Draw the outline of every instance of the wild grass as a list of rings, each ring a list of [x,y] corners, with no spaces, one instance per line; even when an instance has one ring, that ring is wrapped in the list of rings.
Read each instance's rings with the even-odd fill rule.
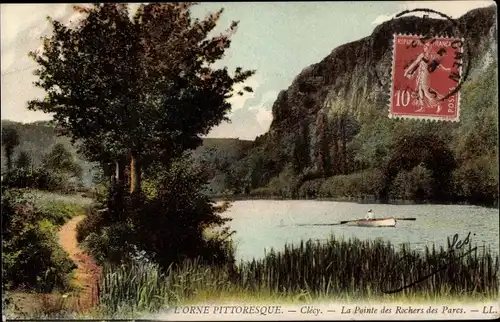
[[[56,226],[60,226],[73,217],[85,214],[88,207],[90,207],[92,201],[91,199],[82,197],[78,195],[64,195],[45,191],[30,189],[24,189],[23,197],[31,201],[38,208],[40,215],[40,220],[48,220]]]
[[[34,198],[40,205],[46,204],[52,202],[63,202],[67,204],[74,204],[84,206],[90,206],[93,202],[92,198],[85,197],[80,194],[75,194],[69,195],[52,192],[33,189],[25,189],[25,196]]]
[[[223,267],[207,267],[196,261],[189,261],[179,265],[173,265],[163,272],[157,265],[149,263],[139,263],[103,268],[100,295],[101,308],[110,314],[127,309],[133,312],[158,312],[174,305],[199,302],[212,303],[226,300],[233,301],[288,303],[305,303],[337,300],[347,302],[369,299],[384,302],[398,301],[425,302],[435,302],[441,299],[453,300],[490,299],[498,296],[498,275],[499,265],[498,256],[493,256],[487,249],[472,251],[468,253],[431,248],[421,253],[409,250],[405,247],[397,250],[390,244],[379,241],[339,240],[332,238],[325,243],[310,241],[304,242],[297,246],[288,246],[281,252],[272,252],[262,259]],[[423,281],[396,293],[386,294],[384,290],[397,288],[423,278],[433,272],[437,272]]]

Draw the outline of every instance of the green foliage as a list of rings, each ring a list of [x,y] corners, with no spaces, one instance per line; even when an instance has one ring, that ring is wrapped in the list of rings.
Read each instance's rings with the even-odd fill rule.
[[[373,117],[373,119],[366,122],[361,128],[360,133],[353,138],[353,140],[348,143],[348,148],[355,155],[354,160],[359,166],[360,169],[369,168],[379,168],[386,164],[389,160],[393,133],[394,123],[384,115],[379,117]]]
[[[240,176],[240,168],[237,169],[232,167],[244,158],[253,145],[252,141],[233,139],[225,139],[205,138],[202,146],[191,152],[194,161],[204,167],[207,173],[212,179],[205,188],[206,193],[213,195],[225,195],[238,194],[244,192],[246,182],[245,178]]]
[[[18,188],[29,188],[52,191],[59,191],[64,193],[82,188],[82,183],[80,180],[82,173],[82,167],[76,162],[71,154],[66,149],[62,143],[57,143],[51,151],[44,156],[41,167],[37,167],[29,166],[31,162],[28,153],[21,152],[16,163],[17,167],[5,175],[3,183],[9,187]]]
[[[452,143],[459,166],[453,171],[453,184],[458,200],[466,200],[477,203],[498,204],[498,88],[497,62],[490,65],[481,79],[467,84],[464,88],[463,105],[461,117],[462,126],[454,130]]]
[[[189,157],[174,159],[167,170],[159,163],[154,176],[148,177],[156,191],[147,197],[131,195],[125,197],[121,206],[113,200],[113,194],[100,209],[92,210],[84,220],[77,227],[79,240],[85,240],[86,246],[97,260],[117,263],[127,260],[142,252],[164,268],[174,262],[178,262],[188,258],[202,257],[205,261],[217,264],[232,262],[234,258],[227,245],[227,233],[217,234],[208,239],[205,232],[224,225],[230,219],[224,219],[218,214],[225,210],[225,206],[217,206],[204,195],[200,189],[206,181],[206,174],[203,168],[192,162]]]
[[[71,153],[67,150],[63,144],[57,143],[50,152],[46,154],[42,162],[43,167],[47,170],[65,174],[71,177],[81,178],[82,173],[82,169],[79,164],[75,162],[75,159]]]
[[[57,135],[58,131],[49,122],[41,121],[30,123],[19,123],[6,120],[2,120],[2,127],[13,127],[19,134],[19,146],[15,150],[13,154],[13,159],[18,159],[24,151],[28,152],[31,160],[31,166],[38,168],[42,166],[42,162],[47,153],[58,143],[63,144],[66,149],[75,157],[75,162],[83,169],[82,174],[82,179],[85,185],[90,185],[93,172],[93,164],[88,161],[78,152],[76,147],[72,145],[68,137]],[[6,158],[4,145],[2,142],[2,158]],[[2,162],[2,173],[5,165]]]
[[[319,196],[326,198],[345,197],[349,198],[370,199],[376,199],[384,185],[382,172],[376,169],[372,169],[361,172],[345,175],[334,176],[326,179],[320,186],[317,192]]]
[[[166,270],[155,264],[147,262],[135,263],[119,266],[107,266],[103,269],[101,304],[107,312],[115,312],[123,307],[129,307],[132,311],[147,312],[156,312],[175,304],[181,304],[197,293],[205,291],[214,291],[230,288],[230,282],[228,269],[206,266],[201,260],[184,261],[181,265],[171,265]]]
[[[432,190],[434,186],[432,172],[426,168],[422,163],[409,171],[401,170],[394,180],[390,191],[391,199],[402,200],[410,200],[421,201],[428,200],[434,195]]]
[[[251,153],[244,157],[239,164],[233,165],[232,169],[234,177],[239,178],[241,189],[247,193],[257,188],[267,185],[272,178],[280,173],[286,163],[285,161],[285,157],[282,152],[276,149],[275,149],[274,153],[272,148],[256,147],[258,148],[252,150]]]
[[[322,185],[325,180],[326,179],[321,178],[319,179],[315,179],[306,181],[300,186],[298,194],[300,198],[312,199],[316,198],[319,194]]]
[[[47,170],[43,168],[30,169],[24,168],[16,168],[5,175],[2,184],[7,187],[16,188],[28,188],[52,191],[64,191],[64,178],[59,174]]]
[[[3,262],[2,271],[6,289],[10,290],[22,288],[42,292],[49,292],[55,289],[65,289],[69,287],[69,274],[75,266],[67,257],[67,254],[62,250],[57,241],[57,227],[54,222],[57,215],[51,214],[46,218],[48,212],[44,212],[37,208],[32,201],[26,199],[21,191],[13,190],[2,190],[2,222],[3,226],[2,253]]]
[[[301,183],[301,176],[295,174],[296,168],[292,168],[292,165],[287,165],[279,175],[270,180],[267,187],[277,192],[275,194],[284,198],[292,198],[296,197],[298,188]]]
[[[454,189],[457,195],[460,200],[472,200],[479,203],[493,204],[498,202],[498,189],[499,181],[498,162],[492,162],[493,158],[491,155],[485,155],[464,161],[454,172],[453,177]]]
[[[5,150],[5,152],[7,159],[7,169],[10,171],[12,168],[13,156],[14,150],[19,144],[19,135],[15,128],[8,126],[10,127],[3,127],[2,125],[2,144]]]
[[[30,168],[32,164],[32,160],[30,155],[29,153],[25,151],[21,151],[18,156],[15,163],[16,168],[27,169],[29,169]]]
[[[289,130],[276,123],[273,131],[260,137],[248,155],[232,165],[226,173],[230,180],[241,189],[231,189],[246,195],[284,197],[289,195],[286,191],[295,191],[299,180],[298,198],[365,198],[387,201],[391,199],[404,199],[413,201],[450,202],[466,202],[491,205],[498,203],[498,136],[497,63],[494,62],[481,74],[465,83],[460,92],[461,102],[460,122],[429,122],[387,118],[387,109],[364,100],[352,111],[356,118],[331,107],[326,116],[318,112],[315,126],[308,132],[308,117],[289,119]],[[282,180],[287,167],[293,167],[297,177],[292,180]],[[282,160],[273,156],[290,153]],[[314,163],[307,158],[315,154]],[[345,176],[331,176],[338,173]]]
[[[76,225],[76,238],[78,243],[82,243],[92,232],[97,231],[103,227],[105,222],[105,218],[103,209],[99,209],[99,207],[95,204],[88,208],[87,207],[86,217]]]

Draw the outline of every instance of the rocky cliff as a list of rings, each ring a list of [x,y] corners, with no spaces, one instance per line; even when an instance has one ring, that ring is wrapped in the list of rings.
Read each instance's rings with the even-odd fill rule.
[[[288,89],[281,91],[272,108],[273,120],[269,132],[258,140],[274,146],[280,146],[287,155],[292,158],[294,142],[298,142],[301,129],[306,131],[310,140],[309,165],[317,169],[321,169],[321,142],[324,136],[330,136],[328,151],[331,159],[335,159],[342,149],[343,139],[348,141],[355,133],[356,126],[349,130],[349,123],[358,123],[363,121],[363,116],[374,112],[387,115],[388,93],[392,60],[392,42],[394,33],[417,34],[432,34],[437,30],[442,30],[441,34],[456,34],[456,28],[446,19],[423,19],[412,16],[408,16],[386,22],[375,28],[372,35],[336,48],[320,62],[304,69],[294,80]],[[460,27],[462,36],[465,40],[472,59],[471,70],[468,80],[472,80],[496,58],[496,6],[471,11],[455,21]]]
[[[372,135],[375,146],[389,134],[381,134],[385,127],[397,127],[396,121],[415,129],[426,125],[422,121],[394,120],[388,121],[388,111],[393,33],[409,34],[450,35],[463,37],[466,43],[465,58],[470,58],[470,69],[466,84],[474,82],[496,63],[497,47],[496,6],[469,11],[453,23],[445,19],[420,18],[413,16],[406,16],[386,22],[376,27],[371,36],[337,47],[320,62],[307,67],[296,77],[288,89],[281,91],[272,108],[273,121],[268,132],[257,138],[251,164],[262,167],[266,164],[269,170],[259,177],[266,178],[249,184],[254,188],[277,177],[290,166],[294,172],[302,175],[301,183],[310,179],[353,173],[368,168],[383,168],[383,163],[390,159],[388,148],[377,148],[369,153],[365,151]],[[444,124],[443,131],[449,133],[464,125]],[[259,153],[269,160],[256,160]],[[495,66],[489,75],[497,72]],[[246,174],[251,182],[252,174]]]

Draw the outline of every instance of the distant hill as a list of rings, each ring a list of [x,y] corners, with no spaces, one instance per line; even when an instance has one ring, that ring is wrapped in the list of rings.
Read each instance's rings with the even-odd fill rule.
[[[72,145],[70,139],[66,137],[57,136],[54,126],[52,125],[50,121],[39,121],[31,123],[21,123],[8,120],[1,120],[1,124],[2,128],[7,127],[12,127],[16,129],[19,135],[20,145],[14,150],[14,160],[16,159],[21,151],[28,152],[31,157],[34,166],[39,166],[40,165],[45,154],[51,150],[55,144],[62,143],[69,152],[73,154],[77,162],[83,168],[82,177],[83,181],[86,186],[90,186],[91,185],[93,173],[92,174],[93,165],[82,158],[77,152],[76,147]],[[6,167],[6,161],[4,148],[2,143],[1,153],[2,159],[2,173]]]
[[[62,143],[75,157],[77,161],[84,169],[83,173],[85,185],[90,185],[92,181],[92,171],[93,165],[76,152],[77,150],[68,137],[57,136],[54,126],[48,121],[41,121],[30,123],[25,123],[15,122],[8,120],[1,120],[1,127],[14,127],[18,132],[20,139],[20,144],[16,149],[14,153],[14,159],[16,159],[20,152],[24,151],[29,153],[35,166],[40,165],[45,154],[50,151],[55,144]],[[224,175],[223,171],[231,164],[243,158],[246,154],[253,146],[253,141],[228,138],[205,138],[202,145],[191,153],[196,160],[203,160],[208,161],[208,171],[213,173],[214,180],[211,181],[210,186],[214,193],[219,193],[225,189],[219,185],[217,178]],[[1,153],[2,159],[2,173],[6,166],[5,153],[3,145]]]
[[[236,164],[240,164],[243,159],[247,156],[254,146],[254,141],[229,138],[205,138],[202,146],[192,152],[194,159],[199,162],[204,161],[206,168],[211,179],[206,190],[206,194],[219,196],[233,194],[237,187],[232,186],[234,180],[232,180],[230,168]]]

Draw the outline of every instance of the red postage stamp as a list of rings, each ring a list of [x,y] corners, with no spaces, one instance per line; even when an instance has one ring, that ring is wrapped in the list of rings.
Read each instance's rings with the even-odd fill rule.
[[[394,35],[391,93],[389,109],[389,117],[398,118],[431,119],[453,121],[459,121],[460,109],[459,87],[461,79],[463,39],[455,38],[438,37],[432,38],[414,35]]]

